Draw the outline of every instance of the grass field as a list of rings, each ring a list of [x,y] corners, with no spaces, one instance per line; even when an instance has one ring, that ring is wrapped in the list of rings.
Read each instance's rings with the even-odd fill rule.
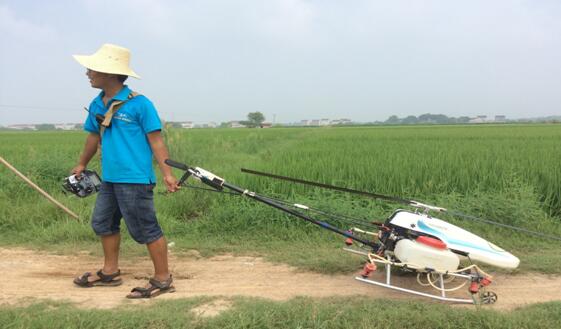
[[[231,310],[212,318],[199,318],[191,311],[200,304],[208,302],[209,298],[198,298],[186,300],[161,302],[151,307],[138,306],[134,307],[123,307],[117,310],[78,310],[70,305],[57,303],[42,303],[23,308],[15,308],[7,307],[0,310],[0,323],[10,325],[3,327],[12,329],[35,328],[102,328],[106,329],[119,328],[143,329],[180,328],[218,328],[222,329],[245,328],[315,328],[372,329],[377,328],[400,329],[404,328],[491,329],[514,328],[519,329],[558,328],[561,323],[561,303],[549,303],[532,306],[505,313],[469,308],[452,308],[448,306],[413,302],[399,302],[383,300],[359,298],[355,299],[323,299],[297,298],[287,302],[275,302],[263,300],[242,298],[236,299]]]
[[[242,174],[239,169],[243,167],[378,193],[410,198],[485,218],[561,236],[561,125],[485,125],[472,126],[357,127],[351,128],[243,129],[167,130],[165,134],[172,158],[209,170],[234,184],[262,193],[330,211],[367,219],[383,220],[395,209],[404,206]],[[155,196],[159,219],[170,241],[174,241],[177,249],[197,249],[204,255],[231,252],[238,254],[256,254],[305,269],[328,273],[354,271],[361,264],[341,251],[342,238],[307,223],[286,216],[275,210],[238,197],[183,188],[178,194]],[[79,250],[99,251],[98,241],[88,224],[95,198],[79,199],[63,195],[59,188],[61,180],[75,164],[84,142],[84,132],[45,132],[15,133],[1,132],[0,155],[38,184],[81,216],[81,221],[74,221],[52,205],[5,168],[0,169],[0,240],[2,245],[14,245],[68,252]],[[274,327],[287,311],[295,315],[296,322],[285,327],[328,327],[345,319],[353,327],[368,327],[369,316],[380,303],[376,301],[361,300],[351,304],[362,311],[356,320],[350,320],[337,309],[346,307],[347,301],[295,301],[311,306],[294,308],[293,304],[242,300],[233,311],[204,324],[211,327],[254,327],[257,315],[265,318],[256,327]],[[443,217],[488,239],[521,258],[520,271],[561,272],[561,243],[523,235],[473,222]],[[458,310],[441,315],[446,306],[383,302],[393,307],[384,309],[388,317],[396,310],[418,316],[425,311],[432,314],[425,327],[459,328],[464,327],[532,327],[526,315]],[[118,327],[118,322],[137,316],[135,310],[127,310],[113,322],[99,322],[105,312],[73,313],[68,305],[57,305],[54,312],[44,311],[54,306],[36,305],[29,308],[4,308],[0,310],[0,321],[14,323],[14,327],[43,327],[51,321],[61,328],[85,320],[84,327]],[[540,327],[549,327],[551,323],[559,323],[560,303],[551,303],[523,309],[521,314],[543,317]],[[145,253],[144,249],[125,237],[124,252],[130,254]],[[171,322],[154,314],[157,321],[145,327],[174,326],[184,322]],[[409,325],[398,318],[389,322],[380,322],[380,327],[405,328]],[[21,316],[30,310],[51,320],[42,323]],[[164,314],[179,306],[174,303],[164,303],[161,307]],[[90,167],[99,171],[99,164],[96,158]],[[182,306],[198,303],[193,300],[183,302]],[[164,191],[160,183],[156,191]]]

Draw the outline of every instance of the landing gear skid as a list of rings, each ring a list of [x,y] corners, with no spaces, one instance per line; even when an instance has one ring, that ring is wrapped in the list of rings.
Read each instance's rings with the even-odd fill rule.
[[[385,282],[380,282],[359,276],[355,277],[356,280],[367,283],[395,290],[438,300],[443,301],[456,303],[475,304],[480,304],[475,298],[467,299],[447,297],[446,292],[444,285],[445,280],[443,277],[439,280],[441,287],[441,296],[437,295],[404,288],[396,286],[391,283],[391,278],[390,265],[386,263],[386,278]],[[482,304],[490,304],[496,301],[496,294],[487,291],[484,300],[482,296],[480,299]],[[492,296],[495,296],[494,301]],[[439,275],[444,276],[443,273]]]
[[[447,296],[447,292],[457,290],[470,282],[472,282],[479,277],[478,273],[471,273],[468,271],[448,272],[445,273],[436,271],[426,272],[418,272],[418,283],[422,286],[431,286],[435,289],[440,292],[440,295],[404,288],[393,285],[391,279],[392,269],[392,265],[398,268],[402,267],[401,263],[395,263],[382,258],[373,258],[368,255],[372,254],[363,253],[359,251],[345,248],[345,250],[355,253],[369,256],[370,262],[366,264],[372,268],[372,270],[364,272],[362,276],[355,277],[355,279],[362,282],[379,286],[411,294],[430,298],[447,302],[480,305],[485,305],[494,304],[498,299],[497,294],[491,291],[487,291],[484,287],[478,288],[477,292],[469,293],[471,298],[455,298]],[[373,280],[368,278],[369,273],[376,268],[370,265],[376,263],[383,264],[385,268],[385,282]],[[445,285],[450,283],[455,279],[463,279],[465,283],[463,283],[454,288],[446,288]],[[420,280],[421,275],[426,275],[426,280],[431,283],[425,283]]]

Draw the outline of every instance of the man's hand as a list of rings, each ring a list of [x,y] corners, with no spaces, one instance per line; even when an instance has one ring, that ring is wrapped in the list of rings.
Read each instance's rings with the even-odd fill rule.
[[[166,186],[168,192],[175,192],[179,190],[181,188],[180,187],[176,178],[172,175],[168,175],[163,177],[163,179]]]
[[[71,172],[77,176],[75,177],[79,180],[83,171],[86,169],[86,166],[79,164],[73,168]]]

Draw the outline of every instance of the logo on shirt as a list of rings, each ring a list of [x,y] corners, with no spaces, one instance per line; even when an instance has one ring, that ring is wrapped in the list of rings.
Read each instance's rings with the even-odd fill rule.
[[[115,114],[113,118],[119,120],[131,123],[134,122],[126,113],[119,113],[119,112]]]

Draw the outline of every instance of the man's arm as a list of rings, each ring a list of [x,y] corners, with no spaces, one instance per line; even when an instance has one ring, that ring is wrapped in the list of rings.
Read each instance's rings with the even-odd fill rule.
[[[95,133],[89,133],[86,140],[82,154],[80,156],[77,166],[73,168],[72,172],[78,176],[84,171],[92,157],[94,156],[97,151],[97,148],[100,140],[100,136]]]
[[[169,154],[159,130],[147,134],[148,140],[154,155],[158,163],[160,169],[163,176],[164,182],[168,191],[173,192],[177,191],[179,188],[177,180],[173,174],[171,168],[164,161],[169,158]]]

